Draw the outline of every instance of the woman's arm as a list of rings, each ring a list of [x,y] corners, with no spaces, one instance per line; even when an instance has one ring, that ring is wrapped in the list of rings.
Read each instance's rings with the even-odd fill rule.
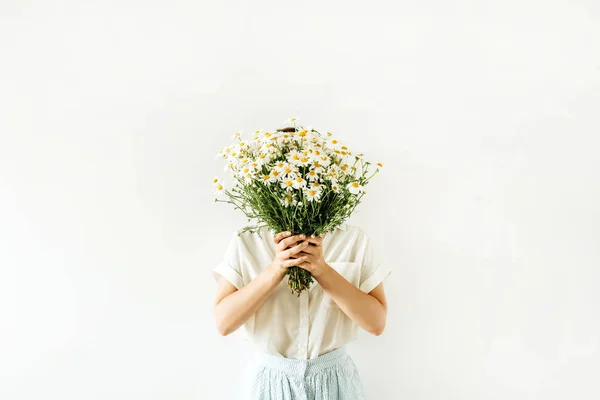
[[[371,333],[378,336],[383,332],[386,324],[387,304],[382,283],[378,284],[374,289],[367,294],[354,286],[329,265],[325,264],[323,268],[317,271],[317,275],[312,274],[322,287],[346,315],[355,322],[362,328]]]
[[[357,288],[325,262],[322,252],[322,237],[306,239],[312,245],[297,255],[301,257],[308,256],[308,260],[299,266],[308,270],[346,315],[362,328],[375,335],[380,335],[386,326],[387,304],[382,282],[367,294]]]
[[[294,259],[289,258],[300,252],[308,246],[308,242],[296,243],[305,238],[301,235],[289,237],[290,232],[282,232],[275,236],[275,244],[276,256],[272,263],[250,282],[239,290],[222,276],[219,280],[214,308],[214,312],[217,328],[220,334],[225,336],[235,331],[251,317],[260,307],[282,280],[288,267],[295,265],[304,260],[302,257]]]

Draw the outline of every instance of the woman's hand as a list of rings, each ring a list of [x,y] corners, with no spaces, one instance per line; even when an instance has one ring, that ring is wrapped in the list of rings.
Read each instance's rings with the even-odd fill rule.
[[[296,266],[300,266],[300,264],[308,260],[308,254],[301,256],[297,255],[308,247],[310,243],[307,241],[302,241],[307,237],[304,235],[299,235],[291,236],[291,232],[280,232],[274,236],[275,250],[276,254],[273,261],[270,266],[271,269],[284,274],[289,267]]]
[[[299,264],[295,264],[302,268],[307,270],[316,278],[324,271],[331,267],[325,262],[323,254],[323,236],[317,236],[315,237],[309,237],[305,239],[304,243],[310,244],[308,246],[294,256]]]

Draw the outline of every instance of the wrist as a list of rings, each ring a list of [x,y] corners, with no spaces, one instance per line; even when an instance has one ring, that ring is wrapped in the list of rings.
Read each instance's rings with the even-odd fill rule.
[[[311,273],[314,278],[318,280],[322,278],[325,275],[331,270],[331,267],[325,262],[323,262],[320,266],[313,271]]]
[[[285,269],[274,263],[272,263],[267,266],[266,271],[267,272],[269,277],[274,280],[278,282],[281,281],[284,277],[286,273],[286,269]]]

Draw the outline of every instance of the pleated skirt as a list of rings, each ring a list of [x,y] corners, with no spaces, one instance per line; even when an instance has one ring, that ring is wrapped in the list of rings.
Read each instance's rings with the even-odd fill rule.
[[[347,353],[344,346],[311,360],[301,360],[286,358],[279,355],[265,354],[259,354],[248,365],[243,382],[240,400],[365,400],[362,383],[356,367],[351,357]]]

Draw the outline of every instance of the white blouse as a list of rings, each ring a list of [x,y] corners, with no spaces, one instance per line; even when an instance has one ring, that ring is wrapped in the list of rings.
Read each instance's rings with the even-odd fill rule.
[[[297,359],[311,359],[335,349],[357,338],[359,327],[344,313],[315,280],[308,290],[303,291],[299,297],[290,291],[287,275],[257,311],[241,328],[260,351]],[[355,226],[343,224],[332,232],[324,235],[323,240],[324,260],[351,283],[365,293],[369,293],[391,273],[391,269],[379,265],[368,237],[363,230]],[[216,281],[221,275],[239,289],[255,278],[265,267],[271,263],[275,255],[273,235],[267,228],[263,228],[260,235],[246,232],[240,235],[235,232],[223,260],[212,272]]]

